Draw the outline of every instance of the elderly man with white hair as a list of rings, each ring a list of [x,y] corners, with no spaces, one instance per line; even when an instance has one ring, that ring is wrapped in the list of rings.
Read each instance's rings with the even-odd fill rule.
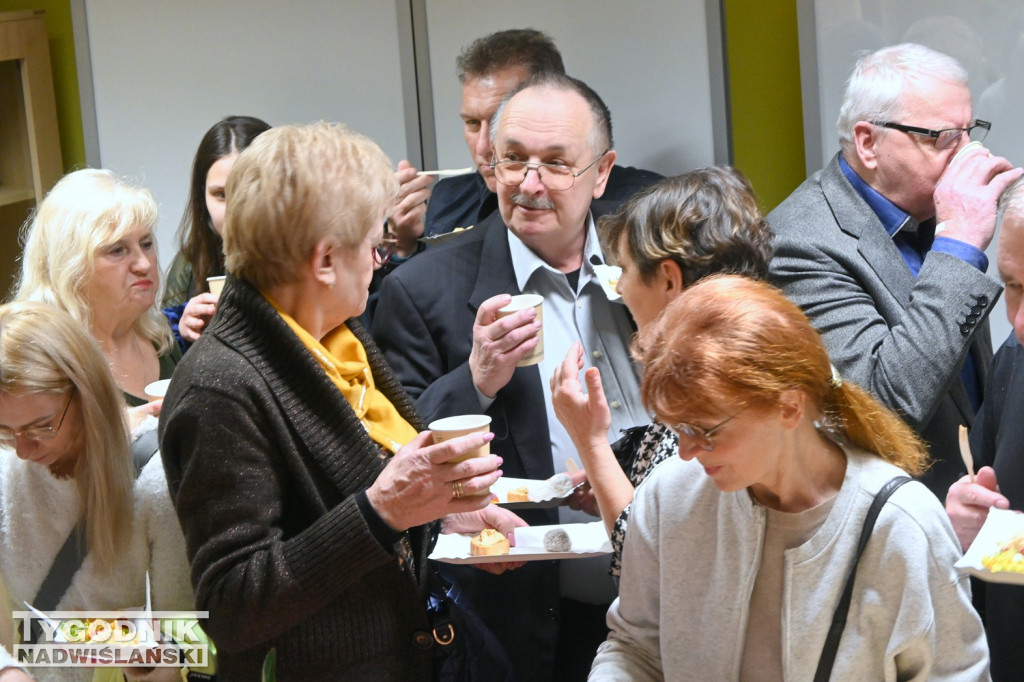
[[[941,499],[963,471],[957,450],[958,425],[972,423],[979,405],[992,352],[987,317],[1001,292],[998,283],[984,274],[988,264],[984,251],[994,234],[997,201],[1002,191],[1024,172],[980,145],[991,124],[974,118],[966,71],[955,59],[917,44],[901,44],[866,55],[857,64],[849,80],[838,122],[841,150],[824,169],[812,175],[767,217],[776,236],[776,255],[771,267],[774,280],[804,310],[821,333],[835,365],[843,375],[872,391],[884,404],[897,411],[928,444],[934,463],[922,479]]]
[[[991,507],[1024,510],[1024,368],[1024,250],[1024,180],[1019,180],[1004,193],[998,206],[999,238],[997,250],[997,268],[1005,289],[1006,312],[1013,330],[996,354],[992,364],[982,406],[969,435],[978,475],[974,484],[966,476],[952,486],[947,494],[946,507],[964,550],[971,545]],[[1024,640],[1024,587],[985,583],[975,599],[976,604],[983,604],[991,655],[993,679],[997,682],[1020,679],[1020,642]]]

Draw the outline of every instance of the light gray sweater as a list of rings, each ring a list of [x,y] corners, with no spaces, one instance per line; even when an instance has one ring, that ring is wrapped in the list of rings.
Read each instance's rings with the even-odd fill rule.
[[[722,494],[697,463],[675,459],[662,464],[638,490],[625,546],[619,597],[607,615],[611,633],[596,657],[589,680],[736,680],[739,673],[751,593],[759,566],[765,526],[765,510],[752,502],[746,490]],[[981,623],[971,604],[968,579],[952,568],[961,551],[941,504],[921,483],[910,482],[896,491],[882,510],[860,563],[848,619],[833,670],[833,680],[989,680],[988,653]],[[830,515],[808,543],[786,552],[781,630],[784,678],[788,680],[812,680],[852,559],[866,512],[877,490],[902,471],[876,457],[847,449],[847,473]]]
[[[115,576],[100,571],[91,554],[87,555],[58,606],[58,610],[117,610],[143,606],[145,598],[145,572],[150,572],[153,610],[193,611],[194,607],[183,535],[170,499],[160,457],[158,452],[145,466],[134,485],[134,522],[129,546],[121,548]],[[81,505],[73,480],[54,478],[46,467],[18,459],[12,450],[0,449],[0,575],[6,587],[8,603],[0,604],[0,618],[10,620],[12,610],[25,610],[24,601],[33,601],[59,550],[81,514]],[[28,671],[38,680],[92,680],[94,670],[86,668],[32,668]],[[17,665],[5,643],[0,642],[0,669]],[[10,623],[0,630],[9,632]]]

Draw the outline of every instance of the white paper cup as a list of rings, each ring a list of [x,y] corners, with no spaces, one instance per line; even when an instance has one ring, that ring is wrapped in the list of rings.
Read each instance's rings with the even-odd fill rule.
[[[211,276],[206,279],[210,292],[216,296],[220,295],[223,289],[226,278],[226,276]]]
[[[543,297],[536,294],[522,294],[513,296],[511,302],[497,311],[497,317],[502,318],[524,309],[535,308],[537,312],[536,320],[542,323]],[[523,367],[534,365],[542,361],[544,357],[543,340],[543,327],[537,331],[538,344],[532,352],[521,359],[516,366]]]
[[[170,383],[170,379],[159,380],[146,386],[144,390],[146,397],[151,401],[164,397]]]
[[[982,147],[982,143],[978,141],[971,141],[960,149],[959,149],[951,160],[950,165],[954,163],[967,151],[976,147]]]
[[[489,429],[492,417],[485,415],[460,415],[440,419],[430,423],[427,428],[433,433],[435,443],[440,443],[457,437],[475,433],[486,433]],[[464,456],[450,461],[457,462],[474,457],[490,455],[489,441],[480,447]]]

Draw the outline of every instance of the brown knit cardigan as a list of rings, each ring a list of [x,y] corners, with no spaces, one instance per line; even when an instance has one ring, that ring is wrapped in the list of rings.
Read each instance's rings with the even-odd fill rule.
[[[385,548],[373,537],[354,496],[371,485],[383,468],[388,457],[368,435],[348,403],[308,351],[251,283],[229,277],[212,324],[178,365],[161,414],[161,448],[171,494],[185,534],[197,609],[210,612],[203,626],[218,646],[220,680],[257,680],[266,651],[276,647],[278,680],[425,680],[430,678],[431,656],[428,619],[420,589],[432,527],[417,527],[408,532],[419,570],[419,580],[400,567],[393,548]],[[359,323],[351,319],[348,325],[365,346],[376,384],[414,428],[423,428],[412,403]]]

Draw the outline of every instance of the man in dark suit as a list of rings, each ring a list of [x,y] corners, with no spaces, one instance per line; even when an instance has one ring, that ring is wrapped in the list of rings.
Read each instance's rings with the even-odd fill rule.
[[[1024,180],[1018,180],[1002,196],[999,206],[999,234],[997,261],[999,275],[1005,286],[1006,309],[1013,331],[996,353],[981,409],[969,435],[977,476],[973,483],[966,476],[950,487],[946,501],[946,508],[964,550],[970,546],[987,517],[990,508],[1024,510],[1024,358]],[[1019,646],[1024,637],[1024,586],[974,582],[975,602],[983,613],[991,655],[991,672],[994,682],[1009,682],[1021,679]]]
[[[980,402],[992,350],[987,317],[1001,292],[998,284],[984,274],[988,264],[984,252],[993,235],[997,197],[1022,171],[979,145],[968,145],[969,137],[981,140],[991,124],[974,119],[966,73],[956,60],[919,45],[905,44],[876,51],[858,62],[848,84],[838,123],[842,150],[825,169],[812,175],[767,217],[776,237],[776,254],[770,269],[776,282],[805,311],[822,334],[837,369],[899,413],[927,442],[935,464],[922,479],[941,500],[962,471],[957,446],[957,426],[971,423]]]
[[[569,437],[553,415],[548,378],[576,340],[582,342],[589,362],[600,368],[612,414],[611,438],[622,428],[650,421],[639,402],[639,378],[627,350],[633,327],[624,306],[607,299],[594,267],[603,261],[593,221],[605,208],[598,204],[615,159],[608,110],[589,86],[563,75],[545,74],[527,82],[501,106],[492,136],[499,210],[475,229],[455,236],[400,268],[384,281],[374,335],[426,421],[457,414],[485,412],[492,416],[492,451],[502,456],[505,476],[544,479],[566,468],[567,459],[576,454]],[[458,576],[488,624],[508,649],[519,680],[583,680],[598,646],[607,632],[603,617],[615,594],[606,559],[534,562],[499,577],[469,569]],[[543,295],[544,358],[538,365],[516,368],[517,362],[535,350],[540,322],[531,308],[499,319],[496,312],[520,292]],[[523,512],[523,519],[534,525],[590,519],[563,508]]]

